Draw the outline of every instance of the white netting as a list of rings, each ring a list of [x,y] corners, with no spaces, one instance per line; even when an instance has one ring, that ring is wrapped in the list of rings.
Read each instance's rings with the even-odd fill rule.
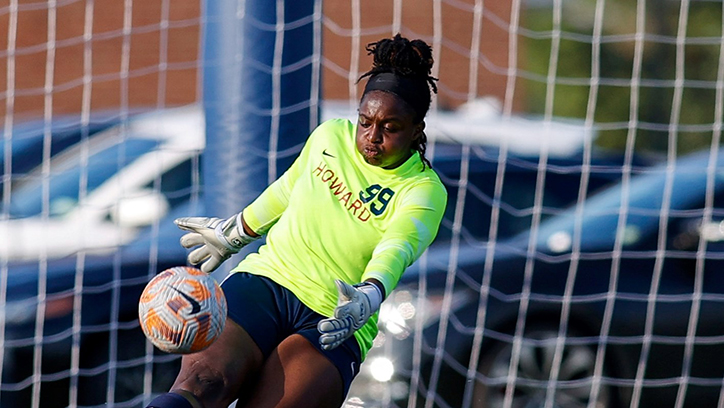
[[[175,211],[192,212],[199,201],[199,156],[204,144],[203,116],[195,104],[199,99],[201,2],[149,1],[10,1],[0,5],[0,88],[2,92],[2,209],[0,213],[0,304],[0,346],[3,350],[0,375],[0,407],[139,406],[153,394],[168,390],[178,367],[178,358],[157,354],[139,333],[137,315],[139,290],[158,269],[180,264],[178,254],[171,260],[163,253],[164,227],[159,220]]]
[[[722,7],[720,2],[510,1],[349,2],[325,4],[325,98],[334,93],[354,106],[360,95],[354,80],[367,69],[364,44],[399,31],[408,37],[424,39],[434,47],[441,92],[428,119],[429,153],[452,197],[436,244],[407,274],[397,292],[385,303],[381,334],[349,396],[348,406],[502,407],[721,406],[722,372],[706,362],[724,352],[724,337],[713,311],[722,306],[722,287],[716,283],[721,220],[720,157],[722,78]],[[596,199],[588,199],[607,185],[614,189]],[[697,150],[700,156],[683,159]]]
[[[360,96],[359,75],[370,67],[365,44],[397,32],[427,41],[433,47],[440,90],[427,121],[428,155],[448,189],[450,200],[437,242],[408,272],[398,290],[384,303],[380,335],[348,397],[347,406],[496,407],[724,407],[724,333],[718,320],[724,307],[724,286],[720,277],[723,210],[721,137],[724,79],[721,2],[712,1],[536,0],[403,0],[323,2],[322,64],[323,117],[353,115]],[[168,109],[200,102],[202,3],[197,1],[9,1],[0,7],[0,88],[3,92],[2,191],[0,273],[0,344],[3,350],[0,377],[0,406],[140,406],[173,382],[178,359],[157,353],[143,338],[135,317],[128,315],[149,276],[180,261],[184,254],[158,217],[198,213],[203,120],[198,106]],[[102,184],[121,167],[127,175]],[[619,186],[595,199],[590,197],[607,186]],[[63,182],[76,185],[66,195]],[[138,121],[135,112],[152,110]],[[678,161],[695,150],[701,155]],[[163,136],[187,134],[189,139]]]

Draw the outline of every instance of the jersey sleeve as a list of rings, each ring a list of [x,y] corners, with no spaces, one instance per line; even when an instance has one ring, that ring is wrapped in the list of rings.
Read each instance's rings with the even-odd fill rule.
[[[418,259],[432,242],[437,234],[444,212],[447,200],[447,192],[440,182],[425,182],[411,189],[405,197],[401,206],[397,208],[389,226],[376,247],[362,277],[362,281],[373,278],[381,282],[385,289],[385,295],[389,295],[396,286],[402,274],[414,261]]]

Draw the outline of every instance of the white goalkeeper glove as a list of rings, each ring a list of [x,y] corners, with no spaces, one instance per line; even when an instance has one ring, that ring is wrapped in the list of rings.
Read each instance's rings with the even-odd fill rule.
[[[352,286],[341,280],[335,280],[338,291],[338,303],[333,317],[321,320],[317,327],[321,334],[319,341],[323,349],[328,350],[336,348],[351,336],[368,321],[371,315],[379,309],[383,298],[380,288],[373,283],[365,282]]]
[[[208,273],[218,268],[223,262],[248,244],[259,238],[250,236],[244,231],[241,212],[225,220],[217,218],[203,217],[189,217],[179,218],[174,221],[179,228],[190,232],[181,237],[180,242],[183,247],[188,248],[199,246],[188,254],[187,259],[193,266],[202,263],[201,270]]]

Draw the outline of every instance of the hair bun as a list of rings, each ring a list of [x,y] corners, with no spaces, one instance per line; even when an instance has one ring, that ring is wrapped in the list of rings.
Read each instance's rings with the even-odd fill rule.
[[[403,76],[428,78],[432,71],[433,63],[432,51],[430,46],[422,40],[410,40],[398,34],[391,38],[386,38],[367,45],[366,49],[369,55],[373,55],[373,71],[380,72],[391,72]]]

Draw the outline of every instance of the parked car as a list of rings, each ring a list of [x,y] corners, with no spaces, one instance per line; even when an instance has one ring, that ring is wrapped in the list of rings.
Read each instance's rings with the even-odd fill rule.
[[[1,213],[5,217],[0,222],[0,258],[12,261],[63,257],[82,251],[110,253],[132,240],[140,228],[157,222],[174,206],[183,202],[191,192],[193,174],[198,174],[199,158],[204,145],[204,121],[199,107],[192,106],[139,115],[126,123],[121,123],[97,133],[91,138],[80,140],[27,173],[14,176],[10,197],[5,199]],[[92,235],[85,232],[94,231]]]
[[[176,217],[203,212],[199,194],[200,156],[204,142],[203,116],[199,107],[191,106],[130,116],[129,120],[102,121],[91,126],[90,130],[60,121],[48,131],[37,131],[36,123],[19,126],[12,134],[12,189],[0,213],[0,260],[2,264],[3,358],[0,388],[0,406],[29,406],[33,395],[40,398],[40,406],[101,405],[108,401],[123,401],[129,406],[141,406],[142,393],[166,391],[175,376],[177,356],[161,355],[149,362],[146,353],[151,349],[138,327],[137,315],[138,298],[147,281],[160,270],[185,263],[186,251],[177,243],[182,233],[171,221]],[[153,383],[144,380],[144,373],[153,374]],[[72,389],[81,390],[72,397]]]
[[[498,239],[512,236],[531,227],[537,199],[541,217],[546,218],[562,211],[581,197],[585,198],[604,187],[621,179],[625,168],[644,169],[653,163],[653,159],[636,155],[626,164],[624,154],[596,150],[587,157],[582,151],[572,155],[548,157],[502,154],[499,149],[475,145],[469,146],[457,144],[436,144],[434,154],[433,166],[446,187],[449,199],[441,226],[435,244],[447,244],[454,233],[456,216],[459,217],[460,236],[463,241],[470,243],[488,240],[493,215],[497,212],[497,220],[494,224]],[[496,183],[500,184],[500,191],[496,197]]]
[[[202,202],[188,199],[184,204],[173,208],[159,225],[145,227],[133,241],[111,254],[91,254],[42,261],[11,263],[2,272],[6,280],[3,302],[4,318],[3,358],[0,388],[0,407],[30,407],[34,400],[40,407],[97,406],[142,407],[143,398],[169,389],[179,368],[179,357],[156,350],[147,342],[138,324],[138,300],[145,285],[156,273],[167,268],[185,264],[186,250],[178,244],[182,232],[171,222],[174,218],[203,211]]]
[[[724,267],[724,149],[713,156],[707,150],[670,163],[643,169],[583,202],[541,222],[538,227],[498,242],[462,243],[456,248],[440,246],[430,249],[425,257],[407,271],[396,291],[384,302],[380,323],[383,330],[368,358],[381,361],[377,367],[386,367],[385,382],[369,381],[352,389],[362,398],[376,384],[379,399],[391,401],[399,406],[423,406],[425,401],[439,407],[592,407],[695,407],[716,406],[721,397],[724,364],[724,333],[720,312],[724,309],[724,281],[720,275]]]

